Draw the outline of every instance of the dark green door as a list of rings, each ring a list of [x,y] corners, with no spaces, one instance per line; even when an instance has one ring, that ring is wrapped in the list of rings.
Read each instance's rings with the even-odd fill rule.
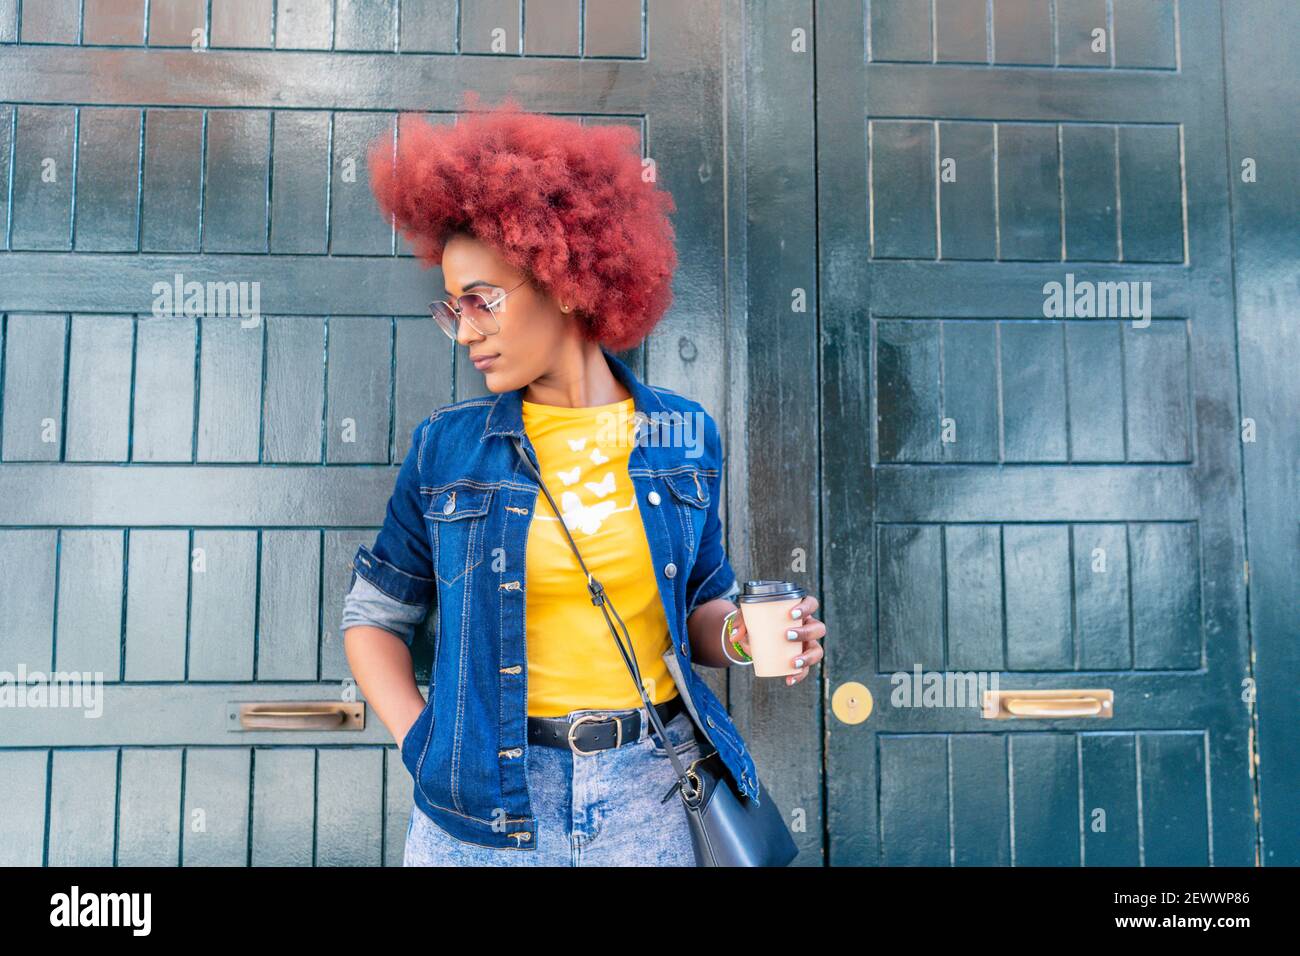
[[[482,378],[453,352],[426,312],[440,278],[421,269],[376,210],[367,185],[366,148],[376,135],[397,135],[397,113],[416,110],[451,123],[468,87],[493,106],[509,91],[526,108],[637,127],[651,171],[678,200],[679,302],[634,359],[649,382],[688,391],[724,423],[729,405],[725,353],[723,23],[718,8],[683,0],[554,1],[510,0],[215,0],[167,3],[0,0],[0,670],[48,681],[54,671],[101,675],[101,706],[0,707],[0,862],[11,864],[372,864],[400,862],[412,787],[386,729],[372,716],[363,731],[242,729],[236,708],[246,702],[349,702],[355,693],[337,626],[355,547],[374,538],[413,427],[439,405],[482,391]],[[168,298],[179,281],[203,291],[192,311]],[[416,670],[427,678],[430,647],[423,643]]]
[[[1216,2],[836,0],[816,4],[822,402],[824,578],[838,636],[829,652],[827,695],[852,723],[828,711],[827,800],[831,863],[1070,865],[1253,864],[1255,847],[1244,549],[1220,12]],[[985,719],[975,699],[897,700],[895,676],[994,675],[1001,690],[1112,690],[1113,717]],[[1073,306],[1058,309],[1054,283]]]

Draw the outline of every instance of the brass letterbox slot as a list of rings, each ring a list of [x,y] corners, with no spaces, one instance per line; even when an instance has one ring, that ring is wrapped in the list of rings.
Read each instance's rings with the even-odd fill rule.
[[[228,727],[233,731],[265,730],[274,731],[296,730],[311,731],[364,731],[365,704],[361,701],[331,701],[287,700],[283,701],[234,702],[230,704]]]
[[[1051,690],[989,690],[984,693],[982,717],[986,719],[1054,719],[1109,718],[1113,716],[1113,691],[1109,689],[1055,689]]]

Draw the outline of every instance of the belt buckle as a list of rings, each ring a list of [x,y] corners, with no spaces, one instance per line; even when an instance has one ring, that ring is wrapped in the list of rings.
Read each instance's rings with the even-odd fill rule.
[[[575,729],[584,722],[596,722],[610,720],[614,720],[616,724],[616,740],[615,747],[621,746],[623,737],[621,719],[616,716],[584,714],[571,721],[567,737],[569,747],[574,754],[583,755],[594,755],[600,750],[584,751],[577,747],[574,740]]]

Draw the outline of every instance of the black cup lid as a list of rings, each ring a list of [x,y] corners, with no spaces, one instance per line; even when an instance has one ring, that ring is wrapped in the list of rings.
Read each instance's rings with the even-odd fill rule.
[[[791,598],[802,598],[806,593],[803,588],[791,582],[771,580],[752,580],[745,582],[740,599],[746,601],[766,601],[787,600]]]

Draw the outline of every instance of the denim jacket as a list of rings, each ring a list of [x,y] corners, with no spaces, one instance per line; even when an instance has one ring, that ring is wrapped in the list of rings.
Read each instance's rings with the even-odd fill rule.
[[[518,436],[535,468],[537,458],[522,423],[522,389],[442,406],[416,428],[374,546],[357,549],[341,628],[367,623],[389,629],[411,643],[415,624],[436,613],[435,657],[426,706],[401,743],[401,758],[414,780],[414,803],[456,838],[479,845],[530,849],[536,846],[536,826],[527,783],[527,661],[525,635],[527,534],[540,488],[518,456],[510,436]],[[701,405],[669,389],[642,384],[618,357],[602,348],[611,370],[633,396],[637,426],[628,464],[673,644],[663,657],[685,702],[722,758],[738,788],[757,802],[759,794],[755,765],[735,724],[708,685],[692,669],[687,617],[701,603],[740,592],[724,549],[719,509],[723,454],[718,426]],[[585,596],[585,581],[575,561],[574,591]]]

